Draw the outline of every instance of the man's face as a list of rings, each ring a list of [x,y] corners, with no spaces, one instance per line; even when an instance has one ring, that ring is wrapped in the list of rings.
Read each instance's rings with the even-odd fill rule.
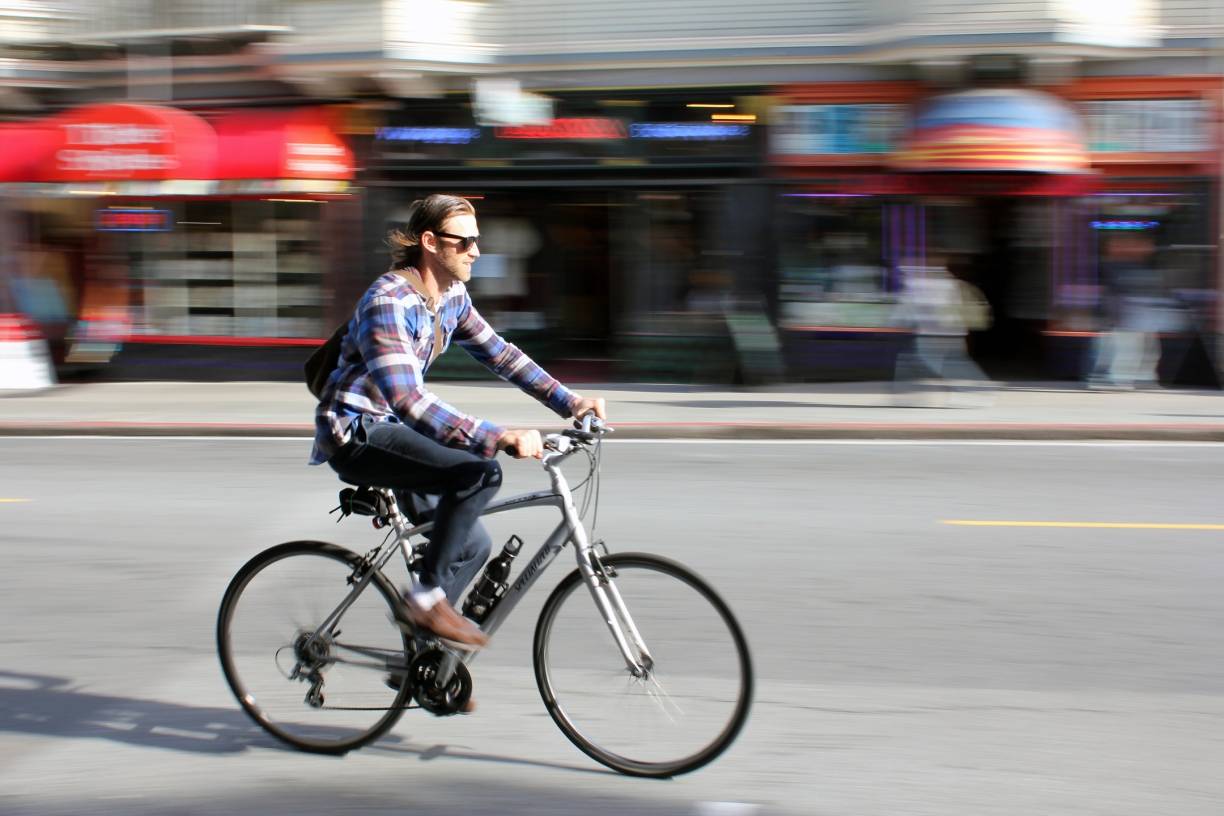
[[[466,242],[449,236],[475,237],[479,235],[476,218],[469,214],[460,214],[449,217],[435,234],[437,238],[437,250],[436,257],[443,270],[454,279],[466,283],[471,279],[471,266],[480,255],[480,251],[476,243],[472,243],[466,250],[462,247]]]

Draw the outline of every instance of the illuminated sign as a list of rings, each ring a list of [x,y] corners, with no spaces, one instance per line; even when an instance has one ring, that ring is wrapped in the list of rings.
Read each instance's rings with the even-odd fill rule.
[[[110,208],[97,210],[95,218],[96,230],[106,232],[160,232],[172,230],[172,212],[167,210]]]
[[[1136,231],[1155,228],[1160,225],[1158,221],[1124,220],[1112,220],[1110,221],[1093,221],[1092,224],[1093,229],[1101,230],[1120,231]]]
[[[706,141],[719,141],[747,137],[750,132],[750,126],[741,124],[695,123],[673,122],[661,122],[657,123],[641,123],[630,125],[630,137],[637,139]]]
[[[624,123],[616,119],[593,117],[591,118],[564,118],[554,119],[550,124],[541,125],[504,126],[495,128],[495,136],[502,139],[541,140],[616,140],[625,139],[627,135]]]
[[[433,144],[468,144],[480,138],[480,130],[475,128],[426,126],[413,127],[383,127],[378,129],[376,138],[385,141],[419,142]]]

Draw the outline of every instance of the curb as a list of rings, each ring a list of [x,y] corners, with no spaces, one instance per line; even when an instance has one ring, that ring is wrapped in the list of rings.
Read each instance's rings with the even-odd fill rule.
[[[1068,424],[1010,423],[989,422],[956,424],[946,423],[684,423],[619,423],[611,439],[816,439],[1021,440],[1044,441],[1089,440],[1224,442],[1224,424],[1191,423],[1173,424],[1099,423]],[[0,422],[0,437],[27,436],[104,436],[119,435],[148,437],[189,436],[232,438],[277,436],[313,438],[314,425],[266,423],[134,422],[106,422]],[[547,427],[540,432],[556,432],[558,427]]]

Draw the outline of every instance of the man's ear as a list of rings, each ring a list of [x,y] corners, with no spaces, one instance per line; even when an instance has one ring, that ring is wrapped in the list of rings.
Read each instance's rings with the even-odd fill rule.
[[[437,254],[438,250],[438,239],[436,235],[433,231],[426,231],[421,233],[419,243],[423,249],[433,254]]]

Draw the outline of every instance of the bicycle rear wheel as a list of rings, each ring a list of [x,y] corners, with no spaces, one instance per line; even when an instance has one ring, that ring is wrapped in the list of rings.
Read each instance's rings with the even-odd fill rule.
[[[397,691],[386,684],[385,675],[394,668],[405,671],[411,640],[390,618],[397,600],[395,589],[380,572],[327,632],[317,629],[353,590],[352,578],[362,559],[350,550],[324,542],[300,541],[278,545],[254,557],[234,576],[224,596],[217,622],[218,649],[225,677],[242,707],[266,732],[299,749],[321,753],[344,753],[377,738],[395,723],[411,696],[411,684],[405,681]]]
[[[682,565],[653,555],[628,553],[601,558],[604,570],[619,592],[649,652],[653,667],[645,678],[634,678],[590,597],[578,569],[568,575],[547,599],[537,624],[534,641],[534,663],[538,689],[553,720],[577,747],[604,765],[629,775],[668,777],[695,770],[712,761],[730,745],[742,727],[749,711],[753,681],[751,663],[744,635],[728,607],[706,583]]]

